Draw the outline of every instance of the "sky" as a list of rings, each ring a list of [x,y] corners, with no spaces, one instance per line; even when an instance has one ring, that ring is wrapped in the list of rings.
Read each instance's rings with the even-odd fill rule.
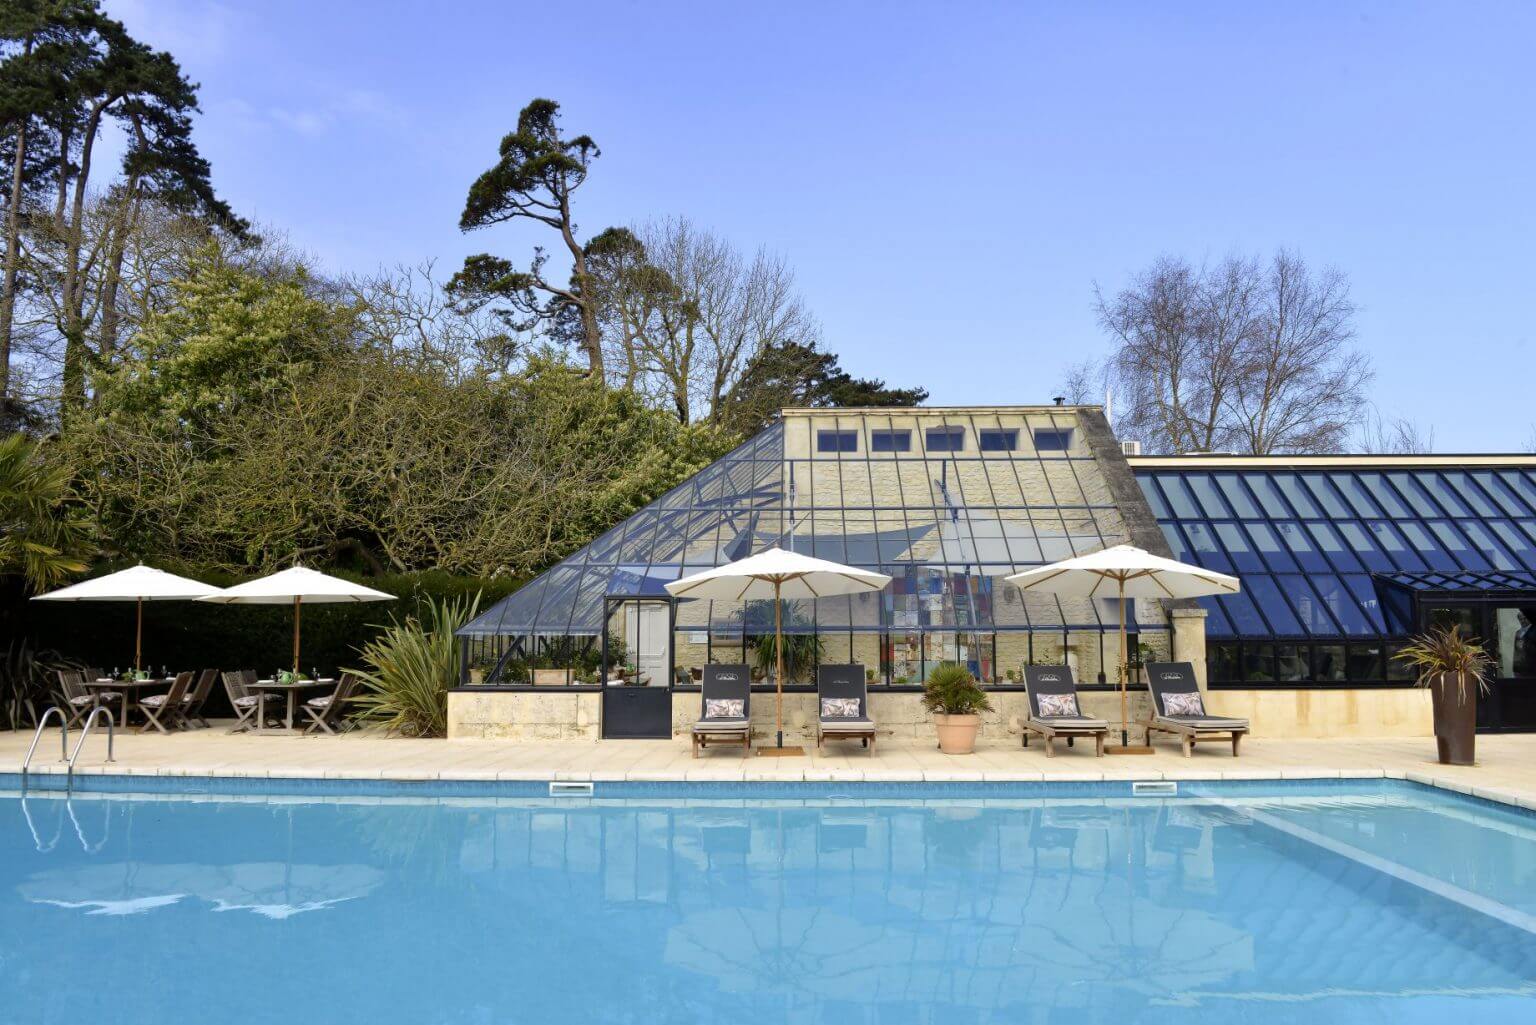
[[[1048,402],[1069,366],[1108,349],[1093,310],[1095,286],[1114,291],[1163,253],[1204,261],[1287,248],[1348,274],[1358,306],[1356,344],[1374,359],[1373,396],[1382,414],[1433,427],[1438,452],[1516,451],[1536,442],[1536,334],[1530,313],[1536,233],[1535,3],[1389,3],[738,3],[323,0],[103,0],[139,39],[172,52],[202,91],[196,137],[224,197],[244,216],[279,229],[329,270],[360,272],[432,259],[445,276],[475,251],[522,258],[547,237],[533,224],[458,232],[464,196],[529,98],[557,99],[568,132],[592,135],[603,152],[576,202],[582,232],[683,214],[749,253],[762,245],[786,258],[829,346],[852,373],[930,389],[933,405]]]

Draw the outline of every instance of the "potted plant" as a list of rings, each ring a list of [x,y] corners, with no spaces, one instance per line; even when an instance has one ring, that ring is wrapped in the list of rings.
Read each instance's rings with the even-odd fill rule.
[[[959,663],[946,662],[936,665],[929,675],[924,688],[923,704],[933,715],[941,751],[951,754],[972,754],[981,724],[981,712],[991,710],[989,699],[967,668]]]
[[[1487,693],[1491,658],[1481,644],[1461,633],[1459,624],[1446,628],[1433,628],[1412,640],[1394,657],[1418,671],[1418,685],[1430,688],[1439,763],[1443,764],[1474,765],[1478,693]]]

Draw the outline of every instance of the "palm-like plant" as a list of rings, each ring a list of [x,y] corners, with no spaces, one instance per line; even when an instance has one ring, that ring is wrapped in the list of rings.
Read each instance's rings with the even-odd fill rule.
[[[460,683],[460,648],[455,632],[477,615],[480,595],[469,598],[430,600],[422,616],[412,615],[401,621],[396,620],[360,651],[366,668],[352,670],[365,689],[352,700],[358,708],[357,718],[378,722],[388,731],[412,737],[441,737],[447,733],[447,691]]]
[[[1455,678],[1458,703],[1466,702],[1468,681],[1474,682],[1481,694],[1489,691],[1488,675],[1493,661],[1484,647],[1473,639],[1462,634],[1459,625],[1454,624],[1449,627],[1432,628],[1403,647],[1394,658],[1418,670],[1418,685],[1427,687],[1446,677]]]
[[[977,683],[973,675],[964,665],[954,662],[941,662],[930,671],[925,686],[923,703],[930,712],[951,715],[971,715],[991,710],[991,705],[987,694]]]
[[[86,568],[84,557],[89,554],[89,522],[65,508],[71,495],[68,468],[47,463],[38,445],[19,433],[0,438],[0,575],[22,574],[30,588],[39,590],[54,586]]]

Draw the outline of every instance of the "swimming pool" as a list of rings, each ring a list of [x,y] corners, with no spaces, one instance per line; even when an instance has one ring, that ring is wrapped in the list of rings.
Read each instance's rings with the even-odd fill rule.
[[[1536,816],[1402,782],[1184,786],[1178,798],[1125,797],[1126,786],[599,786],[597,798],[553,798],[536,786],[288,785],[289,794],[258,792],[259,783],[157,782],[161,794],[0,793],[0,1020],[9,1022],[454,1023],[676,1022],[913,1023],[1049,1022],[1310,1023],[1521,1022],[1536,1015]],[[96,780],[83,785],[127,788],[144,782]],[[244,793],[187,793],[223,785]]]

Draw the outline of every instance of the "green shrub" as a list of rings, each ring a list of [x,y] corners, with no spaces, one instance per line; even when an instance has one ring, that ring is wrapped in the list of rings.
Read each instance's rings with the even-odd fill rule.
[[[932,669],[925,684],[923,704],[932,713],[955,715],[968,715],[992,710],[988,696],[965,666],[954,662],[941,662]]]
[[[395,621],[361,650],[364,668],[352,670],[365,688],[354,700],[358,718],[380,723],[389,731],[411,737],[441,737],[447,733],[447,692],[460,684],[460,646],[454,633],[478,614],[479,596],[471,598],[430,599],[421,614]]]

